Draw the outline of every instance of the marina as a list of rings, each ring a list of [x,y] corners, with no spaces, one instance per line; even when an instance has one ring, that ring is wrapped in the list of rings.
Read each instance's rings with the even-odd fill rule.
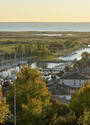
[[[30,63],[31,68],[39,68],[39,71],[45,75],[43,76],[45,79],[49,79],[49,80],[51,79],[51,75],[54,74],[54,75],[60,73],[58,72],[63,71],[66,66],[73,65],[75,62],[76,61],[81,59],[81,54],[84,52],[89,52],[90,54],[90,49],[88,46],[87,48],[81,49],[70,55],[65,56],[67,57],[63,57],[63,56],[58,58],[56,61],[50,62],[42,62],[42,61],[37,63],[35,62],[31,64]],[[0,81],[5,80],[3,79],[7,79],[11,80],[10,79],[12,80],[13,75],[17,74],[16,73],[16,72],[20,72],[21,68],[26,65],[28,64],[28,60],[20,60],[16,61],[16,59],[14,62],[10,63],[6,63],[5,65],[1,65],[0,68]]]

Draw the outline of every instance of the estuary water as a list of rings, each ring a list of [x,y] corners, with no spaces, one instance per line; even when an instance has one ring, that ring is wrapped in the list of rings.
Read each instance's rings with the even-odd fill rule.
[[[58,58],[58,60],[62,60],[62,61],[70,61],[68,63],[65,63],[65,62],[62,63],[47,63],[45,68],[53,69],[53,68],[60,68],[60,69],[64,69],[66,65],[66,66],[72,64],[72,61],[74,61],[74,60],[80,60],[83,57],[81,56],[83,52],[87,52],[90,53],[90,47],[87,48],[80,49],[66,56],[61,56]],[[34,63],[31,65],[32,68],[37,68],[37,67],[42,68],[44,66],[40,64],[38,66],[37,63]],[[71,62],[71,63],[70,63]]]
[[[85,48],[75,51],[75,52],[70,54],[66,56],[62,56],[57,59],[60,59],[66,61],[68,61],[66,60],[72,61],[76,59],[76,60],[80,60],[82,58],[82,54],[83,52],[87,52],[90,53],[90,47],[86,48]]]

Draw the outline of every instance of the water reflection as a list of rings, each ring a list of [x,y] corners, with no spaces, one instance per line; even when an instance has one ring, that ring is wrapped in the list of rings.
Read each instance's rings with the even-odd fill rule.
[[[71,61],[76,59],[79,60],[82,58],[81,56],[83,52],[87,52],[90,53],[90,48],[83,48],[85,49],[81,49],[77,51],[66,56],[62,56],[57,59],[60,59],[66,61],[67,60]]]
[[[88,48],[90,47],[78,50],[77,51],[66,56],[62,56],[57,59],[60,59],[65,61],[69,61],[70,62],[56,63],[39,63],[41,62],[37,63],[34,63],[30,66],[33,68],[38,68],[36,67],[44,69],[46,68],[51,69],[56,68],[60,69],[64,69],[65,66],[72,64],[72,61],[76,59],[76,60],[80,60],[82,57],[81,56],[83,52],[87,52],[90,53],[90,48]]]
[[[31,68],[38,68],[47,69],[45,68],[50,69],[54,69],[63,70],[65,66],[72,64],[71,62],[66,62],[68,63],[64,62],[62,63],[33,63],[31,64]]]
[[[37,34],[35,35],[42,36],[62,36],[62,34]]]

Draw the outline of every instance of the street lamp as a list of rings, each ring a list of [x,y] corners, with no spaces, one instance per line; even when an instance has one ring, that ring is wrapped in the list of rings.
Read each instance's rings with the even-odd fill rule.
[[[14,125],[16,125],[16,81],[15,81],[17,78],[15,75],[13,76],[12,77],[13,80],[14,82],[15,80],[14,84]]]

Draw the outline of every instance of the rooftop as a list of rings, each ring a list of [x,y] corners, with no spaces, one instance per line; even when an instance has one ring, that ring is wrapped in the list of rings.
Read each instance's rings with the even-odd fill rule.
[[[72,72],[70,73],[69,73],[61,77],[63,79],[75,79],[73,80],[77,79],[84,80],[89,80],[90,78],[90,76],[88,75],[77,72]]]

